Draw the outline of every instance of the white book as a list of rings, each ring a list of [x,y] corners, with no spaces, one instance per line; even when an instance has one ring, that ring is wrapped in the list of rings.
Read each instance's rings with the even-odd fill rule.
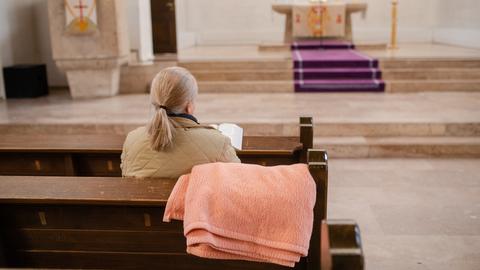
[[[221,132],[222,134],[230,139],[232,146],[238,150],[242,150],[243,136],[243,129],[239,126],[235,124],[229,123],[221,123],[223,124],[214,125],[210,125],[212,126]]]

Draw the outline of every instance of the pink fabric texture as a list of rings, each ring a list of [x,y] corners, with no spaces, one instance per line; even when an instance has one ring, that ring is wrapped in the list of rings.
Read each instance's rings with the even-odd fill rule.
[[[305,164],[299,164],[284,166],[267,167],[256,165],[228,163],[213,163],[195,166],[190,174],[180,177],[168,200],[163,220],[168,223],[171,219],[184,220],[184,234],[187,240],[187,252],[194,255],[207,258],[242,260],[266,262],[293,267],[300,257],[307,255],[313,223],[313,212],[316,196],[315,183]]]

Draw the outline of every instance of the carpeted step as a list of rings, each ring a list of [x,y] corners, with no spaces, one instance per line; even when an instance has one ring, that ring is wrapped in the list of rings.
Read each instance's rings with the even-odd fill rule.
[[[298,92],[383,92],[385,89],[385,82],[381,80],[372,80],[295,80],[295,91]]]
[[[373,60],[369,61],[365,60],[304,60],[300,61],[294,60],[294,69],[303,68],[378,68],[378,60]]]
[[[294,68],[298,69],[299,68],[378,68],[378,60],[372,58],[354,50],[295,50],[291,52],[294,64]]]
[[[309,50],[295,49],[291,52],[294,65],[295,91],[298,92],[383,92],[385,89],[385,83],[381,78],[381,73],[378,67],[378,60],[372,58],[360,52],[350,49]]]
[[[332,40],[303,40],[299,41],[295,41],[291,46],[291,50],[315,50],[322,49],[326,50],[335,49],[353,49],[356,47],[351,43],[346,41]]]
[[[305,68],[303,69],[294,69],[294,80],[302,80],[328,79],[382,79],[382,73],[379,69],[373,68]]]

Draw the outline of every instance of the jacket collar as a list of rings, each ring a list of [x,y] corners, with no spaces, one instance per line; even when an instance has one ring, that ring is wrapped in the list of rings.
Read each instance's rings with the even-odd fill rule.
[[[178,125],[183,128],[194,128],[201,127],[201,125],[195,120],[197,119],[192,116],[191,117],[187,117],[180,115],[171,115],[171,117],[169,113],[169,117],[173,118]]]
[[[197,122],[192,119],[196,119],[195,120],[197,119],[193,117],[183,117],[177,115],[175,116],[171,116],[179,126],[179,127],[184,128],[200,128],[211,129],[215,129],[215,128],[209,125],[200,124]]]
[[[183,113],[178,114],[169,112],[167,115],[170,117],[173,117],[187,119],[192,121],[196,123],[197,124],[199,124],[198,120],[192,115],[191,114]]]

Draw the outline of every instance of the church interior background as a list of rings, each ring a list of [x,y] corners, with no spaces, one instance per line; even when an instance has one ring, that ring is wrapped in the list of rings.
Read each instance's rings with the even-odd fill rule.
[[[337,0],[326,3],[340,6],[340,11],[351,16],[331,19],[344,23],[341,33],[352,33],[344,39],[314,39],[296,41],[293,26],[299,17],[294,5],[308,5],[310,1],[268,0],[105,0],[89,1],[37,0],[1,0],[0,5],[0,67],[21,67],[25,65],[45,65],[48,82],[48,95],[34,98],[7,98],[6,72],[0,74],[0,140],[21,134],[34,134],[40,138],[54,134],[85,135],[97,134],[123,136],[136,127],[143,125],[151,112],[147,105],[150,82],[158,71],[167,66],[182,66],[191,71],[199,83],[199,102],[196,115],[204,124],[230,122],[240,125],[247,136],[298,136],[298,116],[312,116],[314,123],[314,147],[328,150],[329,157],[328,219],[354,219],[360,227],[367,269],[480,269],[480,96],[480,1],[476,0]],[[79,12],[78,5],[84,6],[89,25],[75,25]],[[70,12],[64,5],[72,2]],[[331,14],[335,9],[324,9]]]

